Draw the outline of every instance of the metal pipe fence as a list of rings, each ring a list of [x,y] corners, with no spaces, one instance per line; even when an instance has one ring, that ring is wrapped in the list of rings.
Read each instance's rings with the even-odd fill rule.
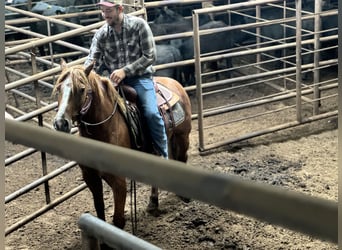
[[[189,86],[185,88],[188,92],[197,91],[197,100],[200,104],[193,111],[192,119],[198,119],[199,147],[201,152],[269,133],[294,127],[303,124],[329,118],[337,115],[337,110],[326,110],[323,106],[319,106],[319,110],[299,122],[295,119],[279,124],[267,124],[255,131],[248,131],[225,138],[221,141],[208,142],[206,133],[218,126],[240,126],[239,122],[247,121],[253,123],[253,119],[274,113],[278,116],[282,115],[281,111],[298,108],[294,103],[282,109],[257,113],[253,116],[238,117],[234,115],[223,124],[206,124],[206,117],[224,114],[234,114],[246,109],[252,109],[267,104],[296,98],[296,91],[289,86],[297,83],[296,76],[298,68],[292,61],[290,67],[270,70],[264,67],[265,61],[252,60],[245,63],[239,63],[248,58],[256,58],[262,55],[269,55],[271,51],[295,47],[295,42],[280,43],[272,45],[260,41],[260,43],[246,44],[239,44],[237,47],[219,54],[200,55],[198,46],[195,52],[196,58],[173,63],[153,66],[157,69],[199,64],[226,59],[232,59],[234,63],[232,68],[226,69],[233,72],[233,77],[213,80],[212,76],[214,71],[203,72],[198,66],[196,70],[197,85]],[[265,208],[259,204],[255,210],[243,206],[253,206],[253,199],[249,202],[232,194],[228,190],[235,192],[242,186],[242,192],[252,191],[251,186],[227,177],[218,180],[211,176],[201,175],[201,179],[195,172],[195,180],[202,183],[211,184],[212,178],[219,182],[211,188],[218,192],[225,193],[212,198],[198,194],[194,195],[200,200],[242,213],[312,235],[335,242],[336,229],[332,219],[323,213],[332,212],[331,216],[335,218],[335,204],[319,200],[308,200],[304,197],[290,194],[290,198],[281,196],[282,190],[270,191],[267,187],[257,188],[257,197],[264,197],[271,202],[281,201],[276,209],[285,210],[274,214],[270,208]],[[53,68],[31,76],[18,73],[22,79],[12,81],[5,84],[5,91],[14,93],[32,102],[36,102],[37,98],[29,96],[18,89],[37,80],[40,85],[51,88],[52,84],[41,79],[47,79],[52,80],[60,71],[59,65],[53,63]],[[322,96],[316,94],[328,92],[338,87],[337,79],[327,81],[319,79],[311,83],[301,82],[301,102],[317,107],[317,103],[328,98],[332,99],[337,98],[337,94]],[[276,94],[265,93],[260,99],[248,99],[235,103],[228,101],[215,107],[205,108],[206,98],[219,94],[228,96],[238,90],[258,87],[263,88],[267,85],[276,90]],[[154,37],[156,41],[179,38],[187,38],[194,35],[199,36],[210,32],[239,30],[250,35],[254,35],[256,40],[262,37],[250,30],[273,24],[282,24],[285,20],[261,20],[256,22],[232,26],[223,29],[202,31],[198,31],[198,27],[194,26],[194,31],[159,37]],[[262,0],[202,9],[194,11],[193,18],[202,13],[213,13],[217,11],[223,11],[243,15],[243,9],[254,7],[258,4],[282,3],[280,0]],[[63,39],[73,34],[67,33],[40,39],[38,43],[34,40],[11,47],[5,48],[5,56],[11,56],[17,54],[23,55],[29,59],[30,55],[23,51],[35,46]],[[36,117],[53,110],[58,106],[56,102],[49,103],[39,100],[41,107],[36,107],[33,111],[25,112],[9,104],[7,108],[18,114],[17,121],[26,121],[31,120],[38,123]],[[43,213],[84,189],[84,185],[68,193],[67,197],[61,197],[6,229],[6,236]],[[301,66],[300,72],[313,72],[317,75],[314,79],[320,78],[319,71],[337,64],[337,59],[321,60]],[[57,23],[75,28],[74,31],[89,34],[102,25],[102,23],[93,24],[88,26],[71,25],[58,19]],[[37,147],[33,147],[6,159],[5,165],[9,166],[16,161],[37,152]],[[297,198],[307,207],[297,216],[290,218],[290,212],[293,207],[285,204],[285,200],[289,202],[297,202]],[[317,218],[314,218],[312,211],[316,209],[325,221],[320,229],[314,228],[318,226]],[[176,4],[184,1],[162,1],[162,3],[145,3],[145,7],[157,5]],[[6,138],[8,132],[13,140],[22,140],[15,137],[6,120]],[[338,40],[336,35],[319,38],[321,42]],[[29,187],[24,187],[7,197],[8,198],[26,192]],[[307,39],[302,41],[301,45],[313,44],[316,39]],[[67,64],[71,65],[82,64],[86,58],[82,58]],[[321,16],[336,15],[337,11],[321,12]],[[47,183],[49,177],[45,176],[37,182]],[[61,149],[57,149],[52,146],[62,157],[66,153]],[[227,204],[228,200],[236,202],[241,205],[236,206]],[[158,165],[162,162],[147,161],[146,164]],[[186,194],[192,194],[196,189],[191,184],[188,189],[192,191]],[[283,57],[278,60],[290,62],[290,57]],[[52,125],[44,122],[43,126],[52,130]],[[303,222],[303,227],[297,227],[296,220]],[[188,174],[177,171],[170,176]],[[303,15],[304,20],[312,18],[312,15]],[[43,62],[49,62],[37,56],[37,61]],[[6,68],[7,72],[16,73],[14,69]],[[284,216],[290,220],[283,222],[280,216]],[[315,48],[314,53],[323,50],[323,48]],[[285,18],[286,22],[295,20],[292,18]],[[36,145],[37,142],[26,142],[30,145]],[[153,179],[145,180],[147,184],[155,180]],[[46,19],[55,23],[54,18]],[[8,23],[14,26],[15,20]],[[315,222],[308,222],[312,217]],[[27,14],[34,20],[35,16]],[[160,183],[160,187],[164,187],[164,183]],[[170,187],[166,183],[165,190]],[[269,219],[267,213],[273,215]],[[304,218],[307,212],[309,218]],[[126,172],[129,177],[131,172]],[[25,131],[26,127],[19,131]]]
[[[108,246],[114,249],[127,249],[144,250],[142,249],[151,250],[160,250],[162,249],[141,239],[114,226],[107,223],[89,214],[84,213],[86,214],[82,214],[78,222],[79,227],[82,231],[82,250],[95,250],[99,249],[99,243],[104,243]]]
[[[338,228],[337,224],[338,208],[337,202],[314,197],[268,185],[249,181],[231,175],[214,173],[203,169],[199,169],[181,162],[170,160],[164,160],[159,157],[93,140],[69,135],[17,121],[5,119],[5,139],[12,142],[35,148],[39,150],[57,155],[66,159],[73,160],[81,164],[86,164],[97,170],[129,178],[143,183],[152,185],[176,193],[185,197],[189,197],[226,209],[243,214],[274,224],[283,226],[290,229],[337,243],[337,234]],[[101,155],[92,153],[101,151]],[[135,168],[138,161],[140,168]]]
[[[291,128],[295,124],[300,125],[310,121],[314,121],[337,115],[337,104],[330,110],[322,105],[322,100],[334,102],[338,96],[323,91],[327,85],[326,79],[322,79],[321,71],[329,69],[337,65],[337,59],[323,59],[318,56],[322,52],[319,43],[337,41],[337,34],[332,34],[328,36],[318,36],[323,30],[317,26],[318,18],[337,15],[337,10],[321,11],[316,5],[315,10],[318,14],[305,10],[302,15],[301,0],[295,0],[292,8],[287,7],[282,1],[269,1],[265,0],[227,5],[223,6],[198,9],[193,11],[193,18],[195,73],[196,86],[191,86],[191,90],[196,91],[197,101],[197,114],[194,114],[198,121],[199,150],[203,152],[227,144],[273,132],[279,129]],[[239,135],[235,133],[235,138],[224,138],[219,142],[210,140],[214,132],[207,127],[213,128],[213,125],[207,126],[204,117],[239,110],[241,106],[245,106],[246,111],[254,108],[262,102],[267,106],[268,100],[275,102],[274,91],[294,103],[288,106],[294,110],[295,116],[289,115],[289,108],[284,115],[278,113],[279,117],[288,116],[288,121],[281,121],[275,124],[278,118],[274,116],[272,123],[262,126],[257,121],[262,116],[271,114],[280,111],[268,112],[269,106],[264,113],[254,116],[256,125],[253,131],[244,131]],[[201,37],[216,32],[232,32],[234,31],[248,34],[251,39],[247,45],[241,44],[217,55],[201,53]],[[253,20],[246,23],[208,30],[200,30],[199,21],[200,15],[224,11]],[[227,99],[226,104],[216,108],[206,108],[206,101],[218,94],[230,96],[245,90],[262,91],[265,87],[269,87],[273,90],[269,93],[261,93],[262,101],[243,100],[232,103],[232,100]],[[294,28],[296,32],[295,36],[291,37],[285,35],[282,39],[275,39],[261,34],[261,30],[276,24],[278,29],[282,27]],[[260,16],[264,9],[269,8],[274,8],[291,10],[294,15],[265,19]],[[222,70],[205,72],[203,63],[220,61],[229,59],[233,65],[229,68],[223,68]],[[232,113],[231,118],[227,120],[226,124],[233,128],[250,118],[242,113],[240,119],[237,113]],[[313,110],[311,119],[304,119],[308,114],[303,112],[304,105],[311,105]],[[315,18],[312,30],[304,30],[301,24]],[[295,53],[279,57],[272,54],[276,51],[288,51],[292,49]],[[223,79],[213,79],[218,72],[229,72],[230,76]],[[337,90],[337,78],[333,78],[329,86]],[[313,73],[312,81],[302,79],[303,75]],[[302,58],[312,56],[313,61],[302,63]],[[323,49],[330,50],[337,49],[337,45],[331,45]],[[285,67],[273,68],[276,63],[282,63]],[[313,50],[306,48],[311,45],[315,45]],[[227,33],[227,37],[234,36],[234,33]],[[250,11],[255,7],[255,12]],[[306,33],[313,37],[307,37]],[[325,95],[330,98],[323,97]]]

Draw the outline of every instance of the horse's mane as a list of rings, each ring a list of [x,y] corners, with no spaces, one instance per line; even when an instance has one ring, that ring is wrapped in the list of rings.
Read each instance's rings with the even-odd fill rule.
[[[92,70],[87,77],[85,73],[85,68],[81,65],[76,65],[66,69],[64,69],[61,73],[56,83],[52,93],[55,94],[57,90],[61,87],[61,85],[66,78],[71,74],[72,78],[73,86],[72,92],[88,82],[93,92],[98,97],[101,104],[104,104],[105,100],[109,99],[111,103],[117,102],[121,109],[125,112],[126,110],[123,99],[122,99],[110,80],[106,77],[102,77]]]

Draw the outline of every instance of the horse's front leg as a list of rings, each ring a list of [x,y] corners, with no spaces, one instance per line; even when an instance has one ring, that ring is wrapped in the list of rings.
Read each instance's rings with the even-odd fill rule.
[[[105,221],[105,212],[104,208],[103,189],[102,182],[101,178],[95,170],[86,167],[80,166],[82,170],[82,172],[83,178],[88,187],[93,195],[94,205],[98,218],[99,218]]]
[[[114,206],[113,223],[117,228],[123,229],[125,225],[125,217],[124,213],[126,198],[127,192],[126,179],[124,178],[111,175],[107,175],[103,177],[108,184],[112,189],[114,201]]]

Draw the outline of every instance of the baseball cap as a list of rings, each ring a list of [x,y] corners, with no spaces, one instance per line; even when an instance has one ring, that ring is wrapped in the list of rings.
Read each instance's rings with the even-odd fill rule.
[[[101,1],[97,4],[100,5],[108,7],[113,7],[118,5],[122,5],[122,0],[99,0]]]

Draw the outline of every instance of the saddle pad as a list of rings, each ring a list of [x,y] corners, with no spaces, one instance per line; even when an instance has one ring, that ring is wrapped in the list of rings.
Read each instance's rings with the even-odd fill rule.
[[[162,97],[158,91],[157,94],[157,102],[159,107],[163,106],[167,111],[168,107],[167,103],[168,101],[171,107],[175,105],[179,100],[179,96],[176,94],[172,92],[167,88],[161,84],[159,83],[155,83],[158,85],[158,89],[160,90],[163,95]],[[163,97],[164,95],[165,99]]]
[[[184,110],[181,105],[177,102],[172,108],[173,116],[175,123],[176,128],[179,124],[180,124],[184,122],[185,118],[185,114]],[[168,113],[170,116],[169,112]]]

